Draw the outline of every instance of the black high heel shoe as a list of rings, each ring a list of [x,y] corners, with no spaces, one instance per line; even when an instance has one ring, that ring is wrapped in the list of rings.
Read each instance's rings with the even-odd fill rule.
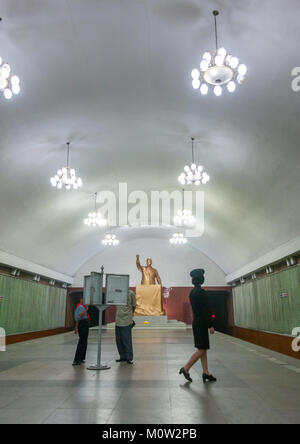
[[[188,382],[193,382],[192,378],[190,377],[189,373],[186,372],[184,368],[185,367],[182,367],[179,372],[179,374],[183,374],[186,380],[190,381]]]
[[[215,382],[218,380],[212,375],[208,375],[204,373],[203,374],[202,376],[203,382],[209,381],[210,382]]]

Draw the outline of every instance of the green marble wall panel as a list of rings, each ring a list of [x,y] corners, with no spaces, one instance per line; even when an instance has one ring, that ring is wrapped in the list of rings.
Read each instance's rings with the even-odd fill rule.
[[[242,285],[233,289],[235,326],[284,334],[291,334],[293,327],[300,327],[300,267],[297,266]],[[283,298],[279,296],[283,293],[287,293],[289,297]]]
[[[0,326],[6,330],[6,334],[13,334],[44,330],[65,327],[66,297],[66,290],[16,278],[0,275]]]

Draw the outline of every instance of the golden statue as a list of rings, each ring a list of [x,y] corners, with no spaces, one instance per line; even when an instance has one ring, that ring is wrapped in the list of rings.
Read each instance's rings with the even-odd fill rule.
[[[146,262],[146,266],[142,266],[140,263],[140,256],[136,254],[136,263],[138,270],[142,272],[142,278],[141,285],[136,285],[136,296],[137,306],[135,311],[135,315],[146,316],[160,316],[164,315],[162,304],[162,289],[161,280],[157,270],[152,267],[152,259],[148,258]]]
[[[141,285],[155,285],[157,280],[157,285],[161,285],[161,280],[157,270],[152,267],[152,259],[150,258],[149,257],[146,261],[146,266],[141,266],[140,261],[140,256],[136,254],[136,263],[137,267],[142,273],[142,278]]]

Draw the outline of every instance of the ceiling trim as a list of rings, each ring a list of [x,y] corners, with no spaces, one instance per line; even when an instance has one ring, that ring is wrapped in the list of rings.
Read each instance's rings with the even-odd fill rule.
[[[17,268],[21,270],[36,274],[70,284],[74,283],[73,282],[73,278],[65,274],[60,273],[56,271],[40,265],[34,263],[25,259],[16,256],[6,252],[0,250],[0,263]]]
[[[280,260],[285,257],[294,254],[300,250],[300,236],[299,236],[276,248],[252,262],[248,263],[248,264],[232,273],[228,274],[226,277],[226,282],[229,283],[233,281],[251,273]]]

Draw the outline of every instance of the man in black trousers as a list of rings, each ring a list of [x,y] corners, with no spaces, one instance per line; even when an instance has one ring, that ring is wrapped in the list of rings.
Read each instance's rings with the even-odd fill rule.
[[[80,365],[85,362],[87,347],[89,331],[89,323],[88,306],[83,304],[83,299],[81,299],[75,310],[75,314],[74,315],[76,323],[75,333],[79,333],[79,339],[74,360],[72,365]]]
[[[133,317],[134,311],[136,307],[136,298],[135,293],[131,290],[129,290],[128,295],[128,301],[126,306],[118,306],[117,310],[116,319],[116,325],[115,329],[117,346],[120,357],[116,362],[126,362],[129,364],[133,364],[133,356],[132,337]]]

